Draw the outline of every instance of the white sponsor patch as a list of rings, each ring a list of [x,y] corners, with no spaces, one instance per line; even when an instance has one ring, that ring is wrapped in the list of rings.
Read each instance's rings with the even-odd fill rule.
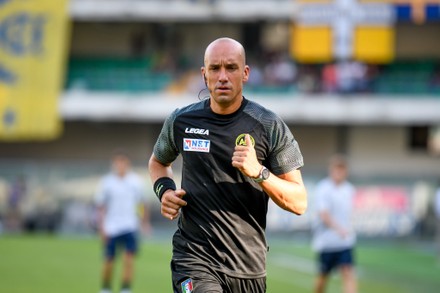
[[[210,140],[196,139],[184,138],[183,141],[183,149],[184,151],[203,152],[209,153],[210,149]]]

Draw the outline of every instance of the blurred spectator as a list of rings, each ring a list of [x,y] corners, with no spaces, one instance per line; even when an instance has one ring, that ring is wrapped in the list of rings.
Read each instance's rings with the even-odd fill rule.
[[[142,206],[143,229],[149,230],[149,215],[146,203],[147,202],[141,178],[131,170],[131,165],[129,157],[123,151],[117,151],[112,158],[112,172],[102,179],[96,195],[95,200],[99,210],[98,221],[98,227],[100,235],[104,245],[105,254],[105,258],[102,271],[102,288],[101,293],[110,293],[111,291],[113,264],[116,256],[117,248],[121,246],[124,250],[121,293],[129,293],[133,277],[134,263],[134,259],[138,249],[139,209]]]
[[[249,78],[247,84],[250,88],[255,88],[263,85],[264,83],[264,75],[260,65],[256,62],[255,63],[251,62],[249,62],[250,70]]]
[[[20,206],[23,200],[26,195],[27,190],[25,178],[21,175],[16,177],[9,190],[8,198],[8,202],[6,222],[6,229],[10,232],[19,232],[21,229],[22,221],[22,217],[21,213]]]
[[[93,217],[96,216],[95,210],[92,204],[83,200],[75,199],[70,199],[65,203],[63,211],[63,217],[61,223],[60,232],[73,234],[77,234],[90,233],[96,229],[96,219]]]
[[[29,189],[29,193],[23,200],[21,208],[23,219],[23,227],[26,232],[31,232],[46,231],[53,234],[58,228],[60,221],[61,215],[58,201],[53,194],[49,191],[47,187],[39,186],[34,186]]]
[[[346,94],[353,93],[365,90],[366,82],[366,78],[367,68],[363,63],[352,60],[345,60],[337,63],[337,69],[336,73],[338,84],[338,88],[340,92]]]
[[[337,91],[338,87],[337,72],[335,63],[331,63],[324,65],[324,66],[322,70],[322,83],[324,92],[329,93],[333,93]]]
[[[314,93],[319,91],[321,74],[319,69],[318,67],[313,65],[303,64],[300,68],[299,73],[298,71],[297,85],[300,90],[301,91],[305,93]]]
[[[264,70],[264,74],[266,82],[273,85],[277,85],[282,86],[291,85],[295,80],[297,72],[296,66],[290,58],[281,54],[275,54],[270,62],[266,66]]]
[[[315,288],[315,293],[321,293],[325,292],[327,283],[333,270],[339,269],[341,274],[343,286],[342,292],[347,293],[353,293],[357,292],[357,284],[354,267],[354,248],[356,240],[356,236],[352,226],[353,198],[355,194],[355,189],[353,185],[347,181],[348,169],[344,156],[336,155],[331,158],[329,166],[329,176],[318,183],[315,196],[316,222],[314,226],[312,246],[314,250],[318,253],[319,267],[319,273],[316,281]]]

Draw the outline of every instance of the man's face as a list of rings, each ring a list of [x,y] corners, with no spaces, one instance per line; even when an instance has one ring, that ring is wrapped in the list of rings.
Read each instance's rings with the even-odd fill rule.
[[[245,65],[244,52],[240,46],[232,42],[225,41],[223,42],[218,42],[207,49],[205,56],[205,67],[202,68],[202,73],[206,79],[207,85],[214,103],[225,106],[232,105],[237,98],[241,99],[242,95],[243,83],[248,80],[249,72],[249,67]]]
[[[130,162],[128,158],[122,155],[117,155],[113,158],[112,165],[113,169],[115,173],[122,177],[123,176],[127,173],[130,167]]]
[[[346,180],[347,176],[347,167],[344,165],[338,164],[336,164],[330,167],[330,175],[333,180],[337,183],[341,183]]]

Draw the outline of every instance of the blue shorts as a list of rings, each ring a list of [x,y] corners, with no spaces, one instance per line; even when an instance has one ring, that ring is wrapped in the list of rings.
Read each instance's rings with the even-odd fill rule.
[[[344,250],[328,252],[321,252],[319,255],[319,265],[320,273],[324,275],[329,274],[332,270],[341,266],[342,265],[353,265],[354,263],[353,249],[349,248]]]
[[[110,260],[114,258],[118,249],[122,248],[127,252],[134,254],[136,254],[138,249],[137,236],[138,235],[134,232],[130,232],[122,234],[111,237],[109,237],[106,243],[105,248],[105,257]]]

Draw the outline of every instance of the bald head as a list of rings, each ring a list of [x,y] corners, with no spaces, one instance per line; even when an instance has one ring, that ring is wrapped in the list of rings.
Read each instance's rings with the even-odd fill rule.
[[[207,61],[211,55],[213,51],[219,52],[217,51],[227,50],[232,52],[236,52],[236,53],[239,57],[240,62],[243,67],[246,63],[245,52],[244,48],[241,43],[231,38],[223,37],[224,38],[219,38],[210,43],[207,47],[205,51],[204,60],[205,66],[207,65]]]
[[[220,38],[215,40],[207,46],[204,58],[204,65],[201,69],[201,73],[211,97],[211,108],[215,113],[222,114],[230,114],[237,110],[240,106],[243,99],[242,90],[243,92],[243,84],[248,81],[250,69],[245,63],[245,51],[242,45],[234,39],[228,38]]]

